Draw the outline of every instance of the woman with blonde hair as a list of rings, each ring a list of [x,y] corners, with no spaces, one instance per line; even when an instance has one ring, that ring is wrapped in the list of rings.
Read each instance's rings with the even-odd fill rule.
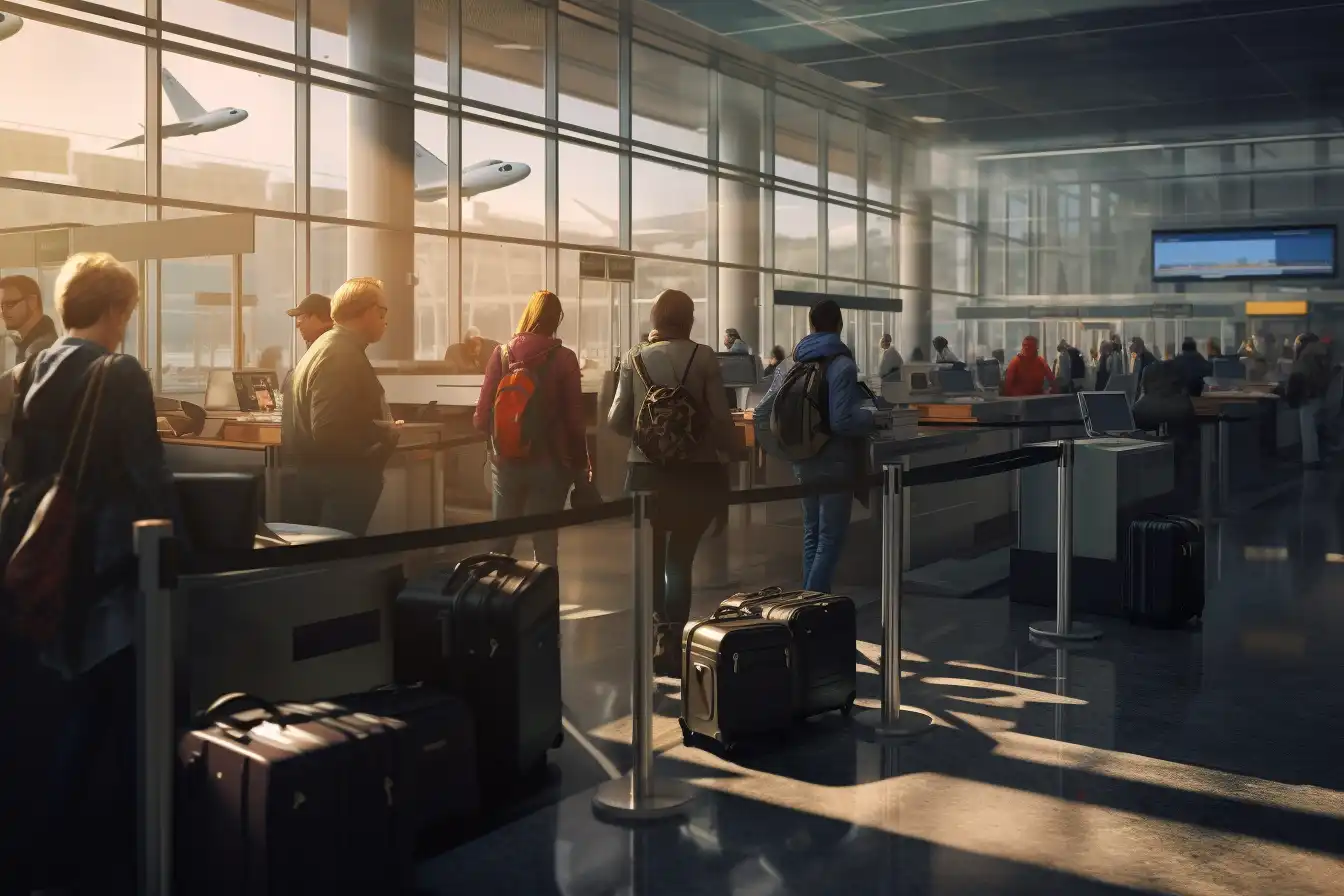
[[[0,554],[11,567],[3,594],[4,635],[12,644],[65,681],[63,719],[49,752],[24,770],[45,786],[22,831],[33,838],[26,859],[35,864],[34,886],[111,894],[135,892],[135,768],[136,666],[133,643],[136,585],[126,569],[134,570],[132,531],[135,520],[176,517],[175,490],[158,433],[151,382],[136,357],[117,353],[139,298],[139,286],[130,271],[105,252],[70,256],[58,274],[54,301],[67,335],[26,361],[18,376],[12,436],[4,450],[6,501],[0,520]],[[73,488],[74,513],[67,536],[72,540],[60,610],[32,613],[36,590],[19,584],[23,562],[14,551],[28,525],[16,509],[60,475],[67,455],[84,460],[74,465],[62,487]],[[40,679],[37,667],[22,682]]]
[[[581,375],[577,357],[556,335],[564,316],[560,300],[553,292],[543,290],[533,293],[519,321],[516,334],[505,344],[494,348],[488,361],[473,420],[476,428],[490,436],[494,518],[500,519],[562,510],[572,485],[591,479],[581,395]],[[558,533],[551,531],[532,535],[535,559],[554,566],[558,558]],[[497,542],[491,549],[507,554],[514,551],[516,537]]]

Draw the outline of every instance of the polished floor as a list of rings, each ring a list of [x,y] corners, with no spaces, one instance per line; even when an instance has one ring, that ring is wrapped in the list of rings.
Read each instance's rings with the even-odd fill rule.
[[[658,679],[658,773],[693,784],[698,798],[684,820],[632,830],[604,824],[591,813],[592,789],[629,762],[629,540],[618,526],[595,527],[562,535],[564,686],[570,738],[554,758],[552,785],[530,799],[501,809],[488,831],[422,864],[418,880],[425,893],[611,896],[618,894],[1168,894],[1342,894],[1344,885],[1344,471],[1314,473],[1263,505],[1216,524],[1208,534],[1208,601],[1203,624],[1184,631],[1153,631],[1104,618],[1104,638],[1090,649],[1063,652],[1032,643],[1026,626],[1043,614],[992,592],[969,599],[910,597],[905,600],[905,701],[932,712],[938,725],[929,735],[901,747],[884,747],[865,739],[862,727],[833,715],[813,721],[789,742],[728,762],[679,742],[677,682]],[[791,529],[759,524],[734,533],[727,552],[703,558],[696,609],[709,609],[728,591],[792,580],[799,552]],[[861,640],[856,655],[862,705],[876,706],[878,618],[873,589],[858,589]]]

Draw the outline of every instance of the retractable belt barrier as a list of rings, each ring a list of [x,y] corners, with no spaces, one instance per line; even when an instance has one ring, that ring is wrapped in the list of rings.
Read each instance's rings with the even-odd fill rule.
[[[164,584],[171,586],[178,576],[214,574],[352,561],[376,556],[426,550],[547,531],[630,517],[635,506],[629,497],[588,507],[488,521],[300,545],[196,552],[179,547],[163,552]],[[934,484],[997,474],[1057,460],[1061,449],[1057,446],[1030,446],[986,456],[922,467],[906,473],[905,487]],[[844,482],[829,481],[731,491],[726,499],[729,506],[794,500],[826,494],[871,490],[882,486],[883,474],[875,473]]]
[[[599,789],[593,808],[610,819],[642,821],[681,813],[694,795],[682,782],[660,779],[653,774],[653,611],[652,526],[653,494],[636,492],[632,497],[554,513],[311,544],[257,549],[198,552],[182,549],[166,519],[136,522],[134,540],[140,592],[136,616],[138,715],[138,777],[142,807],[137,830],[141,893],[151,896],[169,896],[172,889],[174,678],[172,591],[180,575],[204,575],[337,562],[437,548],[623,518],[631,520],[634,576],[632,722],[633,765],[630,774]],[[795,500],[814,495],[882,489],[883,700],[876,731],[883,736],[906,736],[930,729],[928,714],[900,711],[900,652],[901,530],[909,488],[1008,472],[1041,463],[1058,462],[1063,483],[1071,452],[1063,445],[1030,446],[983,457],[905,470],[906,459],[883,461],[880,472],[841,482],[829,481],[735,491],[726,496],[729,505]],[[1066,609],[1061,620],[1067,632]]]

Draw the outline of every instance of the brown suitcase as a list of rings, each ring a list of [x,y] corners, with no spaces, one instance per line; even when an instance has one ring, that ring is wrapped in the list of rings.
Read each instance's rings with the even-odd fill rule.
[[[218,699],[179,743],[180,781],[178,791],[178,890],[198,896],[295,896],[338,892],[394,893],[407,880],[412,867],[414,826],[400,816],[412,796],[398,790],[402,761],[392,725],[385,719],[329,703],[273,705],[247,695],[233,694]]]

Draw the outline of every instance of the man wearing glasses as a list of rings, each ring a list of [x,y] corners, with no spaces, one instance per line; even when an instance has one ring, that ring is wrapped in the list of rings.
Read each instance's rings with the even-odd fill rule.
[[[388,302],[382,284],[378,279],[363,277],[347,280],[330,299],[333,327],[317,336],[294,370],[291,399],[284,408],[286,441],[283,446],[287,462],[295,469],[295,484],[299,499],[294,505],[300,523],[327,527],[363,536],[382,492],[384,468],[398,439],[380,383],[366,355],[368,346],[381,340],[387,329]]]
[[[43,312],[41,289],[32,278],[20,274],[0,278],[0,315],[3,319],[5,328],[15,335],[17,346],[17,363],[22,363],[29,357],[51,346],[59,337],[53,320]]]

